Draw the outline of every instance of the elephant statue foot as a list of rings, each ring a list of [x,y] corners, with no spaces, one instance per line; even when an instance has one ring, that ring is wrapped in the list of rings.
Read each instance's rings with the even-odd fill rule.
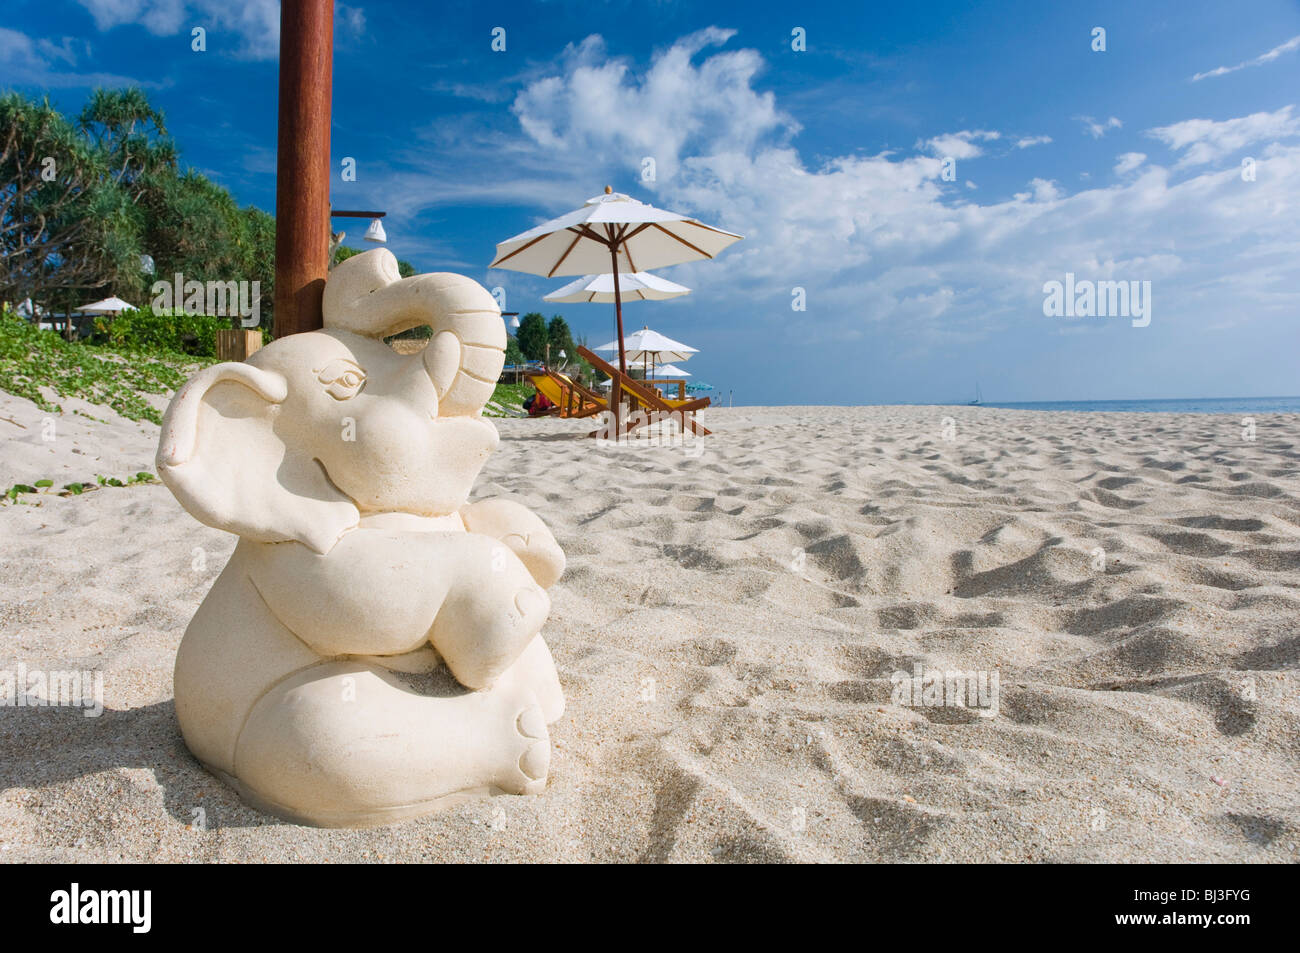
[[[537,794],[545,788],[550,759],[549,725],[562,715],[565,701],[549,650],[540,633],[551,608],[547,591],[564,573],[564,555],[542,520],[518,503],[505,499],[467,500],[474,481],[499,439],[495,428],[480,415],[501,371],[506,334],[495,299],[473,280],[449,273],[400,278],[392,254],[382,249],[354,256],[332,270],[324,291],[324,329],[275,340],[244,363],[217,364],[201,371],[176,393],[164,419],[157,460],[160,476],[187,510],[204,523],[239,535],[234,554],[193,617],[178,650],[174,681],[178,722],[189,749],[255,807],[316,826],[359,826],[394,822],[482,793]],[[424,323],[433,329],[429,345],[417,354],[398,354],[383,339]]]
[[[434,698],[411,690],[390,671],[356,661],[324,662],[277,685],[255,705],[240,736],[235,765],[236,786],[247,803],[284,818],[326,826],[370,826],[392,822],[458,803],[471,794],[538,794],[545,788],[551,750],[545,712],[533,690],[509,680],[488,690]],[[338,699],[353,691],[361,704],[352,710]]]

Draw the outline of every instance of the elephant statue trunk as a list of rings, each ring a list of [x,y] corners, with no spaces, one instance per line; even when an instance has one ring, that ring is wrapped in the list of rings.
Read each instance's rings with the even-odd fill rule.
[[[232,557],[195,614],[178,649],[175,677],[176,713],[189,750],[251,803],[276,815],[325,826],[371,825],[413,816],[478,793],[532,794],[544,789],[550,757],[549,727],[564,711],[564,699],[552,658],[540,632],[551,608],[547,591],[563,574],[564,555],[541,519],[513,500],[468,500],[475,479],[499,438],[481,414],[502,368],[506,332],[496,302],[480,284],[457,274],[430,274],[401,279],[391,252],[381,249],[354,256],[330,271],[323,298],[324,329],[276,340],[242,363],[217,364],[201,371],[176,393],[164,419],[157,459],[160,476],[184,507],[201,522],[240,536]],[[434,331],[426,349],[402,355],[384,343],[386,337],[425,323]],[[432,691],[426,677],[444,670],[455,689]]]
[[[437,388],[443,414],[449,416],[478,414],[493,392],[503,364],[506,334],[497,302],[477,281],[452,273],[424,274],[401,280],[397,274],[395,258],[376,256],[368,269],[332,273],[324,291],[323,310],[327,314],[326,327],[386,337],[427,323],[434,332],[423,359]],[[382,314],[381,327],[376,328],[376,314]]]

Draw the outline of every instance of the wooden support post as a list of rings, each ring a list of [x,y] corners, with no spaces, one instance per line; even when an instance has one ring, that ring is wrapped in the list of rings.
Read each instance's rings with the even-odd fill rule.
[[[322,328],[321,300],[328,269],[330,229],[329,202],[333,0],[282,0],[279,82],[276,214],[276,269],[274,331],[276,337]]]
[[[262,334],[260,329],[242,329],[220,329],[216,331],[216,346],[217,358],[221,361],[244,361],[262,346]]]

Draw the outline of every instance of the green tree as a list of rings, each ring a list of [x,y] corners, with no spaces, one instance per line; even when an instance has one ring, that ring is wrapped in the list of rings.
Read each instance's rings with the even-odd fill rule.
[[[605,379],[605,375],[597,373],[594,367],[585,359],[578,355],[576,347],[569,352],[569,373],[587,386],[594,386],[601,380]],[[585,335],[577,339],[575,344],[590,349],[588,339]]]
[[[117,90],[95,89],[76,120],[76,126],[87,143],[102,157],[106,166],[105,184],[114,184],[125,197],[130,209],[121,211],[120,228],[101,237],[99,244],[101,263],[98,288],[104,295],[115,294],[137,303],[146,297],[150,282],[141,267],[141,253],[151,254],[156,265],[171,268],[175,256],[167,239],[150,234],[159,200],[158,193],[172,191],[179,175],[177,148],[167,135],[163,113],[152,106],[144,92],[137,87]],[[226,197],[229,212],[235,205],[224,189],[211,187]],[[203,230],[207,222],[195,218],[190,224],[197,230]],[[241,279],[245,276],[222,274],[222,280]],[[133,238],[123,243],[122,234],[129,232]],[[189,277],[192,266],[180,269]],[[208,275],[193,275],[205,281]],[[224,223],[223,235],[230,224]],[[181,215],[192,214],[187,208]]]
[[[100,286],[105,274],[120,270],[139,257],[136,223],[128,197],[112,178],[103,152],[92,146],[47,100],[37,103],[14,93],[0,98],[0,299],[16,301],[29,297],[48,307],[52,296],[74,296],[75,290]]]
[[[522,316],[519,327],[516,331],[516,338],[519,347],[525,359],[532,361],[545,360],[547,346],[549,338],[547,325],[544,316],[537,312],[531,312]]]
[[[262,326],[267,329],[273,326],[273,308],[275,281],[275,218],[252,205],[242,210],[243,226],[241,233],[241,269],[250,281],[256,280],[260,283]]]
[[[133,274],[116,276],[114,287],[131,289],[133,282],[139,285],[138,296],[151,301],[154,281],[171,282],[177,272],[186,280],[258,282],[262,323],[269,327],[273,318],[275,225],[273,216],[253,207],[240,208],[227,190],[193,170],[178,175],[169,171],[150,176],[138,203],[141,222],[141,245],[155,260],[155,275],[141,275],[137,266]]]
[[[524,362],[523,354],[517,341],[514,337],[508,337],[505,352],[505,359],[504,363],[508,365],[515,364],[519,364]]]
[[[46,101],[36,102],[17,94],[0,96],[0,300],[20,301],[29,296],[48,311],[68,310],[92,298],[116,294],[140,306],[152,303],[154,281],[170,281],[177,272],[186,280],[258,282],[264,327],[273,320],[275,220],[255,207],[241,207],[226,189],[195,171],[182,169],[163,115],[140,89],[95,90],[73,121],[63,116]],[[398,261],[399,273],[405,278],[417,272],[410,262]],[[153,257],[154,275],[142,273],[142,254]],[[339,248],[336,262],[358,253],[355,249]],[[428,336],[428,329],[415,329],[414,336]]]
[[[547,326],[547,335],[550,346],[550,352],[554,361],[560,363],[559,355],[562,350],[566,356],[565,360],[572,362],[578,359],[575,343],[565,319],[559,315],[554,315]]]
[[[145,244],[154,256],[159,276],[165,280],[177,271],[187,279],[203,281],[235,278],[241,264],[240,232],[245,224],[233,199],[227,191],[200,174],[191,171],[179,176],[159,176],[151,182],[142,196],[141,205],[145,215]]]
[[[274,290],[274,218],[256,208],[240,208],[227,190],[194,171],[179,171],[175,146],[167,136],[164,118],[139,89],[95,90],[73,124],[47,103],[35,103],[15,94],[0,98],[0,297],[18,301],[30,296],[51,311],[68,310],[90,298],[115,294],[141,305],[150,303],[152,279],[141,271],[141,254],[153,257],[157,279],[169,281],[177,271],[188,280],[259,281],[264,320],[269,322]]]
[[[150,105],[145,93],[139,87],[117,90],[96,89],[78,117],[77,125],[94,146],[103,153],[109,164],[109,173],[116,182],[124,187],[134,203],[148,187],[149,176],[177,171],[178,159],[174,143],[167,137],[163,113]]]

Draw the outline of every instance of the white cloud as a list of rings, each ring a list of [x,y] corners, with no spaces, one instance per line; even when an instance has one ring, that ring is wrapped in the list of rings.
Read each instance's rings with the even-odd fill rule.
[[[78,0],[92,16],[98,29],[104,31],[124,24],[135,23],[143,26],[156,35],[170,35],[179,32],[186,17],[187,7],[185,0]],[[208,25],[205,23],[195,23],[194,25]]]
[[[32,64],[42,62],[42,58],[37,54],[36,45],[26,34],[0,26],[0,62],[9,65]]]
[[[15,85],[28,85],[46,88],[69,88],[134,85],[144,87],[155,87],[155,83],[103,72],[76,72],[77,64],[90,58],[90,45],[84,41],[64,36],[59,43],[46,39],[34,39],[19,31],[0,27],[0,69],[7,83]]]
[[[1247,116],[1221,121],[1202,119],[1187,120],[1149,130],[1147,134],[1161,141],[1173,151],[1184,152],[1178,163],[1179,167],[1207,164],[1253,144],[1276,141],[1300,135],[1300,117],[1292,115],[1294,107],[1289,105],[1272,112],[1259,112]]]
[[[343,28],[353,35],[358,36],[364,33],[366,24],[365,11],[359,7],[353,7],[343,3],[338,3],[336,9],[336,16]]]
[[[1053,141],[1051,136],[1047,135],[1023,137],[1017,140],[1016,145],[1016,149],[1023,149],[1042,144],[1048,144]]]
[[[508,84],[500,81],[494,81],[482,83],[467,83],[455,80],[436,80],[427,87],[430,92],[486,103],[497,103],[509,101],[513,95]]]
[[[1091,135],[1095,139],[1102,138],[1109,130],[1123,127],[1122,121],[1113,116],[1103,122],[1088,116],[1076,116],[1075,119],[1083,123],[1085,134]]]
[[[540,147],[563,148],[582,155],[605,154],[633,162],[639,167],[642,157],[654,157],[658,178],[676,175],[683,150],[708,144],[714,151],[750,152],[762,140],[787,139],[799,130],[792,118],[776,110],[774,94],[754,91],[753,80],[764,66],[761,56],[754,50],[717,52],[696,65],[691,61],[700,51],[725,44],[736,32],[711,27],[689,35],[656,56],[648,72],[635,78],[627,62],[607,56],[603,39],[596,34],[565,50],[560,73],[531,82],[516,98],[511,109],[525,131]]]
[[[57,43],[47,39],[36,39],[36,48],[44,59],[50,63],[60,61],[74,67],[79,60],[90,54],[90,47],[87,41],[65,36]]]
[[[1300,259],[1274,255],[1265,277],[1252,257],[1259,247],[1295,247],[1300,239],[1300,145],[1260,151],[1257,181],[1245,184],[1235,170],[1188,172],[1178,179],[1171,169],[1120,158],[1131,174],[1103,188],[1083,183],[1074,194],[1044,176],[1009,198],[990,194],[982,205],[968,188],[954,194],[941,179],[942,161],[933,155],[845,154],[809,160],[794,147],[797,125],[773,97],[752,87],[765,62],[755,50],[717,50],[730,34],[706,30],[660,52],[644,70],[607,56],[599,38],[588,38],[527,84],[513,105],[521,129],[432,128],[401,160],[408,168],[385,183],[387,194],[400,196],[405,216],[439,204],[494,203],[537,208],[536,222],[569,210],[607,184],[657,205],[688,213],[746,237],[715,261],[679,266],[669,276],[697,289],[691,303],[725,318],[743,306],[746,320],[771,335],[822,341],[854,339],[869,325],[917,343],[973,339],[1021,322],[1041,321],[1042,283],[1071,271],[1081,277],[1152,280],[1161,303],[1157,317],[1177,314],[1181,327],[1205,327],[1228,312],[1252,315],[1294,313],[1300,306]],[[539,291],[553,285],[509,272],[482,272],[486,281]],[[789,322],[790,287],[808,289],[808,320]],[[641,179],[641,158],[657,157],[656,181]],[[970,146],[992,139],[949,133]],[[504,229],[501,238],[532,225],[521,220]],[[1242,270],[1259,280],[1241,281]]]
[[[979,141],[996,141],[1001,137],[999,132],[987,130],[966,130],[945,134],[917,142],[914,148],[927,150],[933,155],[941,159],[949,157],[959,160],[974,158],[983,154],[983,149],[975,143]]]
[[[1300,49],[1300,35],[1297,35],[1263,54],[1254,58],[1229,67],[1221,66],[1211,70],[1193,75],[1192,81],[1198,81],[1202,79],[1224,75],[1246,68],[1263,65],[1276,59],[1285,53]]]
[[[239,43],[232,51],[235,56],[251,59],[273,59],[278,55],[280,8],[279,0],[77,0],[91,14],[98,29],[104,31],[127,24],[138,24],[157,36],[174,36],[200,26],[208,30],[208,51],[221,50],[219,32],[234,33]],[[335,12],[336,33],[357,36],[365,31],[365,17],[363,9],[339,3]]]
[[[1062,193],[1053,181],[1041,178],[1033,178],[1030,183],[1034,202],[1049,202],[1061,197]]]
[[[1127,174],[1135,170],[1143,164],[1147,158],[1146,154],[1135,152],[1126,152],[1117,157],[1117,161],[1114,167],[1115,173],[1121,175]]]

